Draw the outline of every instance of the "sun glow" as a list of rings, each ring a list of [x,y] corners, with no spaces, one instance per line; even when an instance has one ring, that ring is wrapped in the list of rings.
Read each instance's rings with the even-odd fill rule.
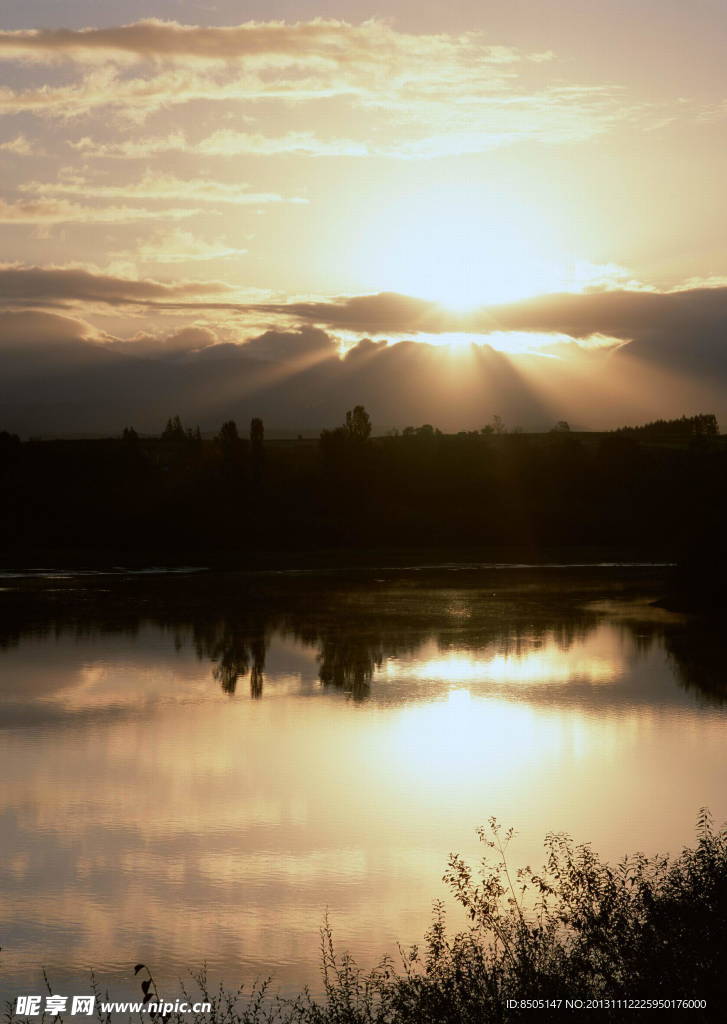
[[[538,650],[525,654],[513,654],[499,653],[489,658],[479,658],[464,654],[443,655],[423,662],[413,670],[412,675],[418,679],[444,681],[452,683],[479,682],[499,685],[522,684],[562,685],[576,679],[583,679],[592,684],[608,683],[612,681],[617,671],[613,659],[602,654],[590,652],[576,659],[567,651],[560,651],[552,644],[548,649]],[[450,699],[461,700],[463,694],[470,694],[465,690],[452,690],[449,695]]]
[[[494,196],[485,202],[474,191],[456,192],[452,190],[425,189],[380,211],[362,233],[357,258],[362,276],[369,276],[373,267],[377,276],[373,286],[438,302],[453,311],[463,312],[485,305],[514,301],[534,294],[559,290],[573,280],[573,261],[559,248],[558,241],[538,211],[511,201],[504,203]]]
[[[615,263],[589,260],[590,253],[573,251],[552,209],[545,208],[514,194],[506,195],[502,188],[478,189],[470,183],[461,188],[425,186],[369,212],[352,254],[357,287],[364,291],[392,291],[438,303],[454,313],[464,313],[485,306],[514,302],[536,295],[559,292],[580,292],[587,288],[634,287],[638,285],[629,269]]]
[[[395,243],[391,257],[392,265],[387,265],[387,276],[392,290],[438,302],[454,312],[466,312],[482,306],[513,301],[544,292],[560,290],[566,284],[560,267],[533,259],[528,253],[527,245],[515,239],[498,238],[489,240],[471,236],[460,224],[431,225],[424,238],[405,238]]]
[[[478,334],[470,332],[457,332],[425,333],[394,339],[398,340],[414,340],[435,346],[449,348],[453,353],[464,354],[474,346],[486,346],[509,355],[536,355],[550,359],[558,359],[557,355],[544,350],[561,342],[572,345],[573,339],[567,336],[558,334],[545,334],[534,332],[506,332],[494,331],[488,334]]]
[[[452,311],[465,313],[482,306],[513,301],[544,292],[558,290],[563,287],[563,278],[557,267],[539,263],[527,257],[523,247],[501,239],[491,247],[482,248],[481,242],[470,240],[468,246],[452,247],[442,254],[439,244],[418,252],[405,261],[406,269],[402,274],[402,291],[436,301]]]

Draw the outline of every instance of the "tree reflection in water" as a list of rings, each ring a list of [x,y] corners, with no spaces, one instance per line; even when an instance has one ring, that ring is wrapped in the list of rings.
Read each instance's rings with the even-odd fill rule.
[[[547,643],[564,652],[588,637],[609,614],[596,604],[605,594],[617,601],[648,592],[657,597],[664,580],[651,570],[624,576],[624,570],[500,570],[408,575],[392,572],[387,579],[299,576],[202,574],[183,578],[123,577],[109,585],[108,579],[22,580],[0,593],[0,647],[16,645],[25,635],[117,633],[136,634],[145,623],[173,631],[179,647],[191,641],[200,659],[211,661],[213,677],[229,696],[239,695],[239,681],[247,679],[251,698],[263,696],[267,652],[275,632],[317,649],[319,684],[360,701],[368,698],[376,671],[387,661],[415,653],[426,644],[434,644],[443,656],[462,651],[473,659],[498,656],[523,658]],[[661,642],[674,663],[679,684],[709,704],[727,701],[721,635],[717,623],[703,619],[688,621],[637,614],[619,617],[619,624],[638,650],[646,653],[655,642]]]

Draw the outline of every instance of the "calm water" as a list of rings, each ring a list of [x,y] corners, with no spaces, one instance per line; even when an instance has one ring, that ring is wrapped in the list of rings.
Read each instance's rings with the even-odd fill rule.
[[[278,576],[144,580],[116,577],[4,581],[0,611],[0,984],[5,995],[38,990],[42,964],[60,992],[86,991],[89,968],[115,993],[128,992],[134,962],[145,959],[167,982],[204,963],[229,983],[273,973],[283,989],[318,981],[318,931],[327,908],[336,938],[367,964],[423,936],[450,850],[477,856],[474,829],[492,814],[520,831],[513,859],[540,864],[544,833],[565,830],[611,859],[630,851],[675,851],[692,840],[697,809],[707,804],[721,821],[727,814],[724,759],[727,723],[721,640],[709,628],[649,606],[663,582],[654,570],[604,568],[363,574],[355,579]]]

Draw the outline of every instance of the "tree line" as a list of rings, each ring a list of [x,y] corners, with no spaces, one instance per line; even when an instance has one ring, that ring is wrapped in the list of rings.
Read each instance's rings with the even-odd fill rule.
[[[576,433],[564,420],[542,435],[508,429],[499,418],[479,430],[445,435],[430,423],[374,438],[368,411],[361,405],[349,410],[340,426],[309,440],[269,441],[261,418],[252,419],[246,437],[230,419],[209,439],[174,415],[156,438],[141,437],[131,426],[113,439],[26,441],[0,433],[0,524],[6,561],[16,552],[54,552],[131,560],[254,559],[267,552],[394,548],[499,551],[530,557],[578,549],[600,549],[621,557],[675,557],[696,536],[720,537],[727,510],[727,449],[712,413],[599,434]]]

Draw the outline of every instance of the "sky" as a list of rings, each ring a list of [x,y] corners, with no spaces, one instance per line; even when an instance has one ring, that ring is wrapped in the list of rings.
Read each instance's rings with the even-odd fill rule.
[[[363,2],[199,0],[3,0],[0,32],[0,429],[45,434],[116,432],[128,424],[153,433],[174,413],[211,431],[225,418],[261,415],[274,430],[314,430],[340,422],[350,404],[365,403],[378,430],[430,421],[446,430],[478,428],[500,414],[509,425],[541,430],[562,419],[587,430],[711,410],[727,422],[727,145],[727,75],[724,70],[727,8],[718,0],[480,0]]]

